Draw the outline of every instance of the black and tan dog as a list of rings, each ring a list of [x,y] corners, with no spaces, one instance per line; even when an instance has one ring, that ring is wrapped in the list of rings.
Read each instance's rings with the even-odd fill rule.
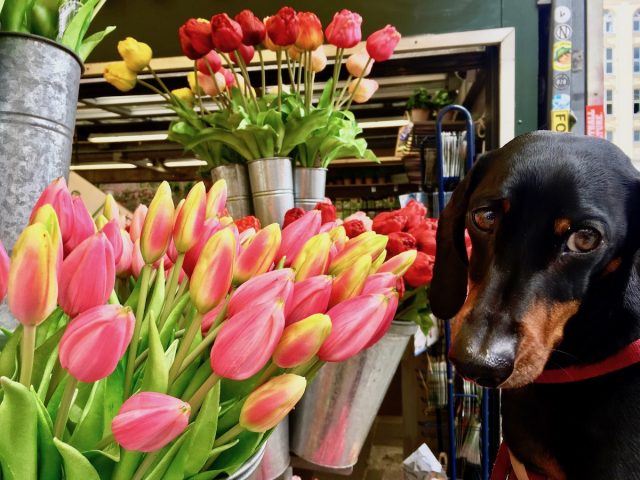
[[[504,439],[514,457],[531,471],[553,480],[640,480],[640,342],[640,197],[640,175],[620,150],[604,140],[573,135],[537,132],[520,136],[502,148],[480,158],[453,195],[440,220],[437,236],[437,257],[431,291],[431,304],[435,316],[452,319],[453,340],[450,357],[460,374],[484,386],[502,388],[502,420]],[[550,370],[566,374],[564,381],[536,382]],[[468,262],[464,242],[464,229],[471,235],[473,250]]]

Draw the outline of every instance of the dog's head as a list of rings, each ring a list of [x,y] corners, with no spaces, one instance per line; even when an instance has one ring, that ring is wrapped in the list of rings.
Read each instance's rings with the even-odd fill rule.
[[[485,386],[518,387],[531,382],[541,373],[553,349],[562,341],[566,325],[600,281],[618,275],[633,262],[634,253],[640,245],[640,178],[628,159],[618,148],[600,139],[547,132],[535,132],[517,138],[502,148],[480,158],[455,191],[441,217],[437,234],[437,254],[430,294],[433,313],[441,318],[452,318],[453,340],[450,357],[461,374]],[[464,230],[469,232],[473,248],[470,261],[466,256]]]

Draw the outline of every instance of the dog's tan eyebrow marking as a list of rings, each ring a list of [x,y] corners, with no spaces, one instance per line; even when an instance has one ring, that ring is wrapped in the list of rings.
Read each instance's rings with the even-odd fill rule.
[[[554,230],[555,234],[559,236],[563,235],[571,229],[571,223],[569,219],[564,218],[560,218],[555,220],[554,225]]]
[[[504,213],[508,213],[509,212],[511,208],[511,204],[510,200],[506,199],[503,199],[502,204]]]
[[[622,258],[616,258],[614,259],[608,263],[602,273],[602,276],[605,276],[616,271],[620,266],[622,262]]]

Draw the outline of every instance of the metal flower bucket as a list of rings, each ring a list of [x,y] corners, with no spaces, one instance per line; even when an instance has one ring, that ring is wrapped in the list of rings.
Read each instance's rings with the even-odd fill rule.
[[[0,239],[8,250],[12,248],[19,234],[27,224],[31,210],[44,188],[54,179],[61,176],[68,177],[71,156],[80,78],[83,67],[81,60],[70,50],[45,38],[20,33],[2,32],[0,36],[0,132],[0,233]]]
[[[265,444],[236,471],[228,477],[228,480],[259,480],[258,471],[258,467],[259,467],[265,452]]]
[[[290,464],[289,445],[289,420],[287,416],[275,429],[267,441],[265,452],[259,467],[257,474],[257,480],[273,480],[279,478],[286,471]]]
[[[282,225],[286,211],[294,207],[294,201],[293,178],[291,160],[285,157],[272,157],[274,158],[261,159],[252,161],[248,163],[249,176],[253,198],[254,211],[263,226],[276,222]]]
[[[325,468],[342,469],[351,467],[357,463],[359,453],[364,443],[411,336],[418,329],[414,323],[394,321],[388,332],[377,344],[343,363],[330,363],[321,368],[317,376],[308,387],[299,405],[294,411],[291,450],[300,457],[309,462]]]
[[[322,202],[325,197],[325,191],[327,172],[327,168],[309,168],[297,167],[294,171],[295,206],[302,208],[307,211],[313,209],[318,202]]]
[[[225,179],[227,186],[227,198],[226,207],[232,217],[236,219],[252,214],[251,195],[251,191],[246,166],[241,164],[231,164],[214,167],[211,172],[213,182],[221,179]]]

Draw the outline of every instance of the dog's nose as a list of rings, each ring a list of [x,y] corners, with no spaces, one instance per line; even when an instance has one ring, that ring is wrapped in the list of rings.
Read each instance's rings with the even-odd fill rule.
[[[465,349],[459,350],[453,347],[449,353],[449,358],[455,366],[458,373],[464,377],[482,386],[487,387],[494,388],[505,382],[513,372],[513,363],[512,359],[502,355],[480,355],[472,353]]]

